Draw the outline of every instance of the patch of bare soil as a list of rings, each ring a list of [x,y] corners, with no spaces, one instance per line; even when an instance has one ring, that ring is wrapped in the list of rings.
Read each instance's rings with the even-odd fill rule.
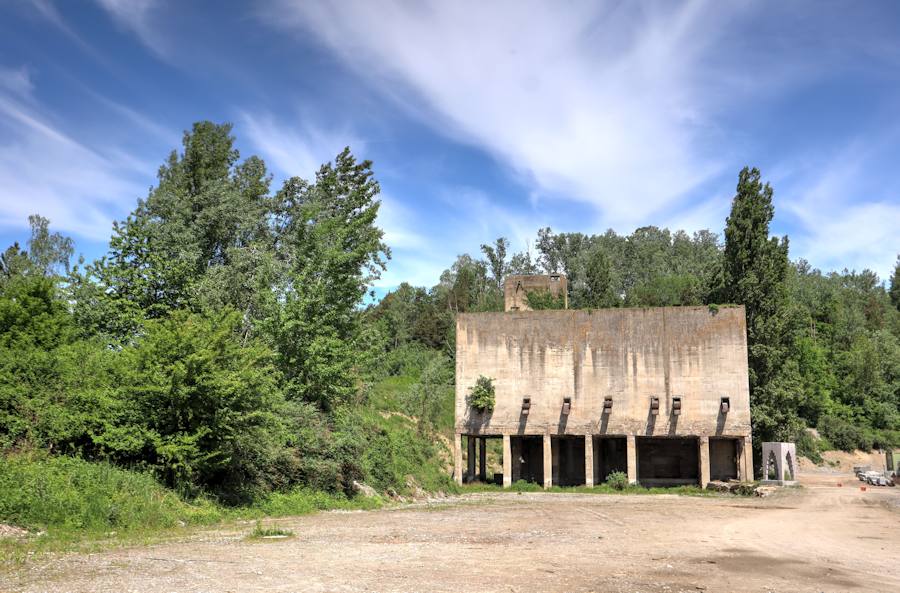
[[[817,466],[805,457],[798,457],[799,472],[826,473],[851,473],[854,466],[870,465],[880,468],[884,468],[885,460],[884,454],[870,453],[857,450],[851,454],[841,451],[828,451],[821,454],[825,462],[822,466]]]
[[[243,533],[204,531],[191,540],[28,562],[23,568],[0,574],[0,590],[22,592],[136,591],[140,592],[349,591],[490,591],[503,592],[574,591],[896,591],[900,576],[900,488],[869,488],[864,492],[853,476],[822,474],[799,477],[805,488],[783,489],[766,498],[643,496],[537,493],[471,494],[443,502],[399,506],[372,512],[333,512],[276,521],[279,527],[293,529],[297,538],[258,541],[241,539],[252,527],[246,524]]]

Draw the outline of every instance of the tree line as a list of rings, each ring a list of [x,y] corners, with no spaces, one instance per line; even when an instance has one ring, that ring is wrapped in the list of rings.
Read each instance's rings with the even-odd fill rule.
[[[124,221],[115,222],[107,254],[96,261],[70,266],[73,241],[49,230],[49,220],[31,216],[32,235],[24,249],[17,242],[0,256],[0,452],[39,450],[105,460],[152,474],[164,484],[187,494],[212,493],[226,502],[242,503],[272,491],[302,487],[350,493],[356,480],[372,480],[381,488],[399,488],[403,478],[394,471],[392,452],[402,445],[406,456],[432,457],[431,443],[403,442],[356,413],[366,402],[365,374],[375,367],[379,343],[359,307],[371,282],[383,271],[390,252],[377,225],[379,183],[372,178],[371,161],[358,162],[347,149],[319,170],[312,182],[294,176],[274,192],[264,162],[254,156],[241,161],[229,126],[200,121],[184,134],[182,153],[173,151],[158,170],[158,183]]]
[[[888,284],[868,270],[823,273],[802,260],[789,261],[787,238],[770,237],[773,191],[754,168],[742,170],[723,237],[707,230],[689,234],[646,226],[629,235],[538,232],[534,244],[513,254],[505,237],[456,258],[432,288],[403,285],[364,309],[362,299],[391,256],[377,222],[379,186],[367,161],[358,162],[348,149],[320,169],[312,181],[291,177],[275,192],[264,162],[254,156],[241,160],[229,126],[200,121],[184,134],[182,152],[172,151],[158,171],[158,182],[125,220],[114,223],[108,253],[96,261],[70,265],[75,246],[39,216],[30,217],[31,235],[24,248],[17,243],[0,255],[0,451],[8,454],[36,450],[109,462],[148,473],[187,496],[206,492],[234,505],[298,486],[351,495],[354,481],[366,481],[382,489],[403,489],[409,467],[433,463],[439,452],[433,438],[436,425],[451,423],[455,316],[464,311],[503,311],[503,280],[507,274],[562,273],[567,276],[569,308],[597,308],[741,304],[746,306],[753,430],[756,440],[796,440],[810,456],[818,450],[805,429],[816,427],[833,446],[845,449],[900,445],[900,262]],[[399,388],[398,404],[419,421],[418,435],[393,432],[364,412],[381,409],[379,384]],[[534,307],[559,307],[544,295],[531,294]]]
[[[403,285],[371,309],[372,317],[390,337],[390,356],[402,358],[418,348],[442,348],[450,354],[454,349],[454,317],[462,311],[503,311],[503,276],[511,274],[560,273],[566,275],[569,308],[745,305],[746,311],[752,423],[756,447],[763,441],[797,441],[803,452],[817,459],[819,450],[833,447],[846,450],[900,447],[900,256],[890,279],[883,281],[871,270],[822,273],[803,259],[789,260],[789,237],[771,237],[769,228],[774,216],[773,190],[756,169],[741,170],[723,237],[706,229],[690,235],[648,225],[624,236],[610,230],[601,235],[553,232],[549,227],[539,230],[534,244],[519,252],[509,253],[510,243],[505,237],[481,246],[479,256],[460,254],[432,289]],[[549,294],[529,293],[528,302],[535,309],[562,308]],[[818,429],[823,439],[817,445],[807,429]]]

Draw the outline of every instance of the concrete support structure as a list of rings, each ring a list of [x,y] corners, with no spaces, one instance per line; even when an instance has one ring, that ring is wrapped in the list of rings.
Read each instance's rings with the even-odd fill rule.
[[[741,479],[744,481],[751,481],[754,479],[752,442],[750,435],[743,438],[742,465],[742,474]]]
[[[457,484],[461,485],[463,482],[462,466],[463,468],[462,451],[462,435],[456,432],[454,440],[454,478]]]
[[[486,437],[479,437],[479,478],[482,482],[486,482]]]
[[[774,442],[764,442],[762,448],[763,460],[761,484],[792,486],[799,484],[796,480],[796,447],[794,443]],[[769,471],[775,472],[775,479],[769,479]],[[786,472],[789,479],[785,479]]]
[[[636,444],[635,435],[626,435],[627,451],[627,474],[629,483],[633,483],[637,481],[637,465]]]
[[[510,435],[506,434],[502,435],[503,445],[503,487],[506,488],[510,487],[512,482],[512,457]]]
[[[551,437],[549,433],[545,433],[543,440],[543,474],[544,488],[549,489],[552,485],[552,460]]]
[[[644,308],[585,310],[529,311],[517,300],[505,312],[459,313],[456,326],[456,360],[455,479],[460,483],[487,475],[485,438],[503,438],[503,486],[520,479],[550,487],[554,485],[597,484],[613,471],[625,471],[629,480],[649,486],[704,485],[710,480],[753,479],[745,310],[741,306]],[[565,278],[508,277],[506,298],[519,299],[523,290],[541,288],[565,294]],[[470,388],[481,375],[492,378],[496,404],[491,412],[470,407]],[[468,436],[468,464],[463,462],[462,434]]]
[[[467,458],[468,472],[466,481],[470,482],[475,479],[476,463],[476,454],[475,439],[472,435],[467,435]]]
[[[699,439],[699,467],[700,487],[704,489],[710,480],[709,446],[709,437],[705,436],[701,436]]]
[[[587,434],[585,437],[585,485],[589,487],[594,487],[594,470],[593,439],[593,435]]]

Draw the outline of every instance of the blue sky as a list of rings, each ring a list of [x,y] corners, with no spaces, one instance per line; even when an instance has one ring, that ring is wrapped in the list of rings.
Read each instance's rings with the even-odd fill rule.
[[[256,2],[147,0],[0,0],[0,248],[28,239],[27,215],[37,213],[51,219],[51,228],[75,239],[77,252],[92,260],[106,252],[113,220],[123,220],[155,182],[158,168],[194,121],[232,122],[242,156],[260,155],[275,176],[274,188],[294,174],[308,179],[347,145],[359,159],[371,159],[384,199],[379,220],[394,256],[378,285],[379,293],[403,281],[432,286],[458,253],[478,253],[479,245],[505,235],[520,252],[542,227],[568,232],[628,234],[642,225],[722,232],[741,167],[756,165],[775,190],[774,234],[790,236],[792,258],[804,257],[821,270],[870,268],[887,278],[900,249],[900,4],[892,2],[731,2],[709,1],[533,2],[529,0],[465,2],[262,0]]]

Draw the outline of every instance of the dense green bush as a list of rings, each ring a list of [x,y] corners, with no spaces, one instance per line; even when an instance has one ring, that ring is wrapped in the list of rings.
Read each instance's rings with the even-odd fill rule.
[[[605,484],[616,490],[624,490],[628,487],[629,483],[628,477],[626,473],[619,471],[609,473],[605,480]]]
[[[890,448],[900,446],[900,432],[893,430],[880,430],[865,426],[857,426],[833,415],[826,415],[821,417],[818,428],[827,441],[821,444],[819,449],[824,451],[832,447],[848,452],[852,452],[858,449],[868,452],[874,449]]]
[[[834,447],[845,452],[852,452],[865,446],[863,430],[837,417],[829,415],[825,415],[820,418],[818,428]],[[867,451],[871,449],[871,441],[868,447],[863,450]]]
[[[555,296],[551,291],[544,289],[537,289],[539,290],[526,291],[525,302],[533,310],[560,310],[565,309],[566,303],[566,294],[561,292]]]
[[[472,391],[469,397],[469,404],[480,411],[489,413],[494,410],[495,402],[495,390],[492,381],[494,379],[480,375],[476,381],[476,385],[469,387]]]
[[[795,442],[798,455],[804,456],[811,460],[813,463],[822,464],[824,461],[820,453],[819,444],[808,431],[804,429],[795,437]]]

